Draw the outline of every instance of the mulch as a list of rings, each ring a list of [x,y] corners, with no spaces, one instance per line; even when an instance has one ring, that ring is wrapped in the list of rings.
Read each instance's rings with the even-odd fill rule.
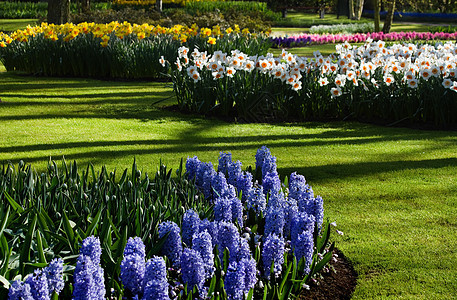
[[[338,300],[344,300],[351,299],[352,293],[354,292],[357,282],[358,275],[354,269],[351,263],[340,250],[336,249],[334,251],[338,256],[336,262],[332,262],[331,264],[335,270],[329,270],[329,272],[322,274],[322,278],[318,279],[316,283],[310,283],[310,290],[304,290],[298,299],[308,299],[323,300],[327,299]]]

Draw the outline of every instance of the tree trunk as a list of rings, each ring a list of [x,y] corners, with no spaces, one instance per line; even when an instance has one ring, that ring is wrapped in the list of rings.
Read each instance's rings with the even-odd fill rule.
[[[81,6],[83,14],[84,13],[86,13],[90,12],[90,0],[80,0],[81,2]]]
[[[375,32],[379,32],[380,30],[380,11],[379,0],[374,0],[374,30]]]
[[[389,33],[390,32],[393,21],[395,8],[395,4],[396,0],[390,0],[388,4],[388,11],[385,19],[384,24],[382,31],[385,33]]]
[[[365,0],[356,0],[355,3],[355,9],[354,16],[356,20],[360,20],[362,15],[363,9],[364,4]]]
[[[349,12],[349,17],[350,19],[354,19],[354,0],[349,0],[348,6]]]
[[[156,0],[156,10],[161,13],[162,13],[162,0]]]
[[[47,20],[49,24],[61,24],[68,23],[70,20],[70,0],[48,0],[48,7]]]

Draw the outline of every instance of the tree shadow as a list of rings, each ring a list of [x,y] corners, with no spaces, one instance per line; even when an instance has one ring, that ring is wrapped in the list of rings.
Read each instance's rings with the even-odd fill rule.
[[[303,175],[308,178],[317,183],[324,182],[337,178],[358,178],[375,174],[408,170],[427,169],[438,169],[448,167],[457,167],[457,158],[443,158],[441,159],[407,160],[387,161],[354,162],[342,164],[330,164],[315,166],[296,166],[289,168],[279,168],[278,171],[282,176],[289,176],[293,171]]]

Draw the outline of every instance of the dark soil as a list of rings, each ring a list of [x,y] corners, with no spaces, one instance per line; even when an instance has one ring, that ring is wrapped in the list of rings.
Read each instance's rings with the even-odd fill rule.
[[[300,299],[311,299],[322,300],[326,299],[337,300],[343,300],[350,299],[355,289],[357,282],[357,278],[358,276],[351,263],[340,250],[336,249],[334,251],[338,256],[337,261],[331,263],[335,271],[332,270],[322,275],[322,279],[318,279],[316,283],[310,283],[310,290],[306,290],[300,295]]]

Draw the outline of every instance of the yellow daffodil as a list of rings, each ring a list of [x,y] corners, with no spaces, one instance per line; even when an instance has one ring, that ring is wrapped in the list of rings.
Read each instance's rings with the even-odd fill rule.
[[[216,38],[210,37],[209,38],[207,42],[212,45],[215,45],[216,43]]]
[[[145,38],[145,33],[144,32],[141,32],[137,33],[137,36],[139,40],[141,40]]]

